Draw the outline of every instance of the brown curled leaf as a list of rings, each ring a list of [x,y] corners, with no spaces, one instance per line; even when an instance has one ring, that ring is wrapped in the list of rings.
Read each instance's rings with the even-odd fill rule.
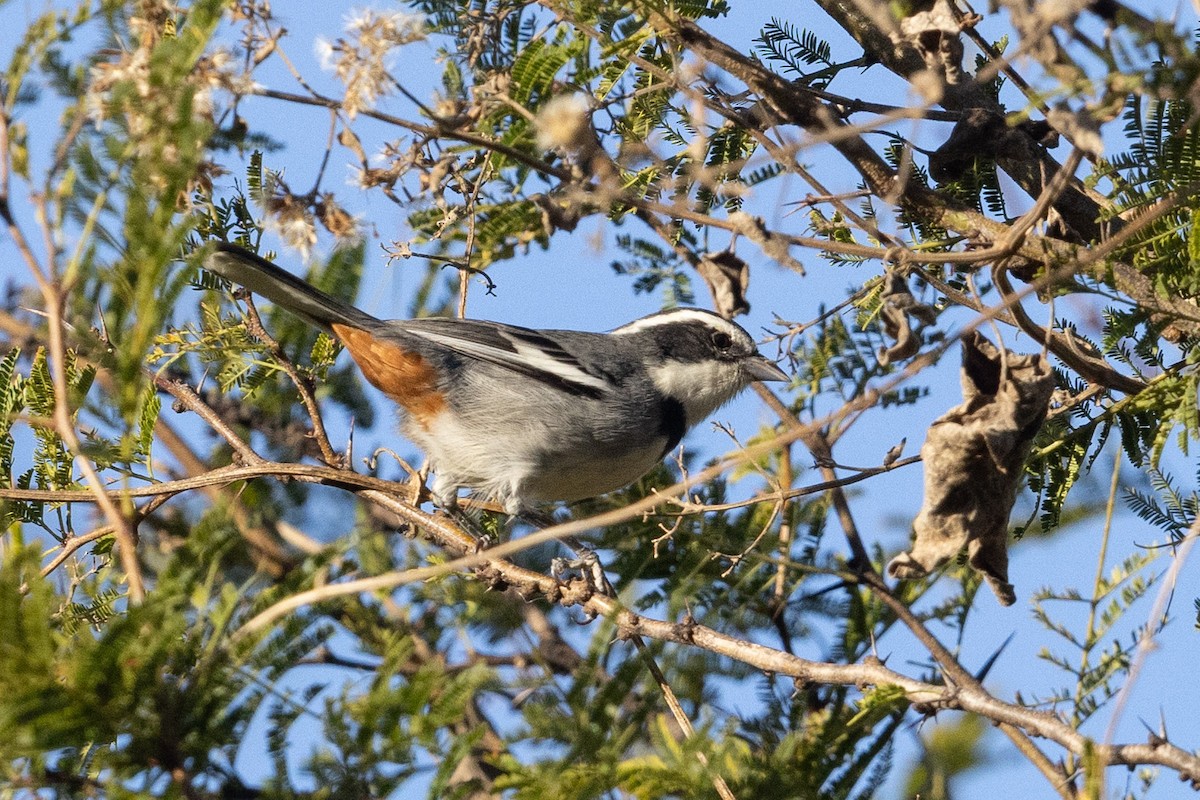
[[[746,296],[749,280],[749,268],[745,261],[729,250],[704,254],[696,266],[697,271],[708,286],[718,313],[729,319],[749,312],[750,306]]]
[[[882,294],[880,316],[885,335],[895,341],[894,346],[878,351],[878,359],[881,367],[916,355],[921,345],[921,337],[913,330],[909,317],[913,317],[926,324],[931,324],[936,320],[937,310],[931,306],[919,303],[911,293],[903,275],[891,269],[884,276],[885,285]]]
[[[912,548],[893,559],[886,569],[891,576],[901,579],[923,578],[966,547],[970,566],[983,574],[1003,606],[1016,602],[1013,587],[1008,581],[1007,533],[1008,522],[1032,439],[1045,419],[1054,385],[1052,371],[1040,355],[1018,355],[1007,350],[1002,358],[999,350],[976,331],[963,339],[962,381],[964,401],[935,420],[920,451],[925,465],[923,505],[913,525],[915,537]]]

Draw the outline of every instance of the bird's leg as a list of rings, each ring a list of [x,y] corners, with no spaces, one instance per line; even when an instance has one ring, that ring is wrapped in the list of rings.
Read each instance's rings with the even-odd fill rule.
[[[435,501],[440,508],[456,525],[475,539],[475,552],[479,552],[493,545],[498,537],[483,528],[482,508],[470,502],[460,503],[456,493],[437,497]],[[506,528],[512,525],[508,522]]]

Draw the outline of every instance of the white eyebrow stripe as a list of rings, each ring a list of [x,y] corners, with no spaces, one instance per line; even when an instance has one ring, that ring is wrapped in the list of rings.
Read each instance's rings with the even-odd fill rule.
[[[545,373],[566,382],[601,390],[609,389],[609,385],[604,379],[588,373],[574,364],[565,362],[526,342],[499,332],[501,336],[515,348],[516,352],[449,335],[415,328],[406,331],[464,355],[501,366],[527,371],[532,369]]]
[[[745,335],[742,328],[714,314],[696,309],[681,308],[644,317],[612,330],[610,334],[621,335],[641,332],[649,329],[682,322],[700,322],[711,328],[724,331],[737,338],[741,338]]]

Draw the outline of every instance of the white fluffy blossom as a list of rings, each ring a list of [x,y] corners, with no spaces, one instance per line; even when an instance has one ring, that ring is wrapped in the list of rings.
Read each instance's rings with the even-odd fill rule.
[[[535,126],[538,146],[544,150],[556,149],[566,152],[574,152],[585,146],[591,138],[590,123],[590,105],[588,97],[580,92],[554,96],[538,112],[535,119]]]
[[[389,90],[392,78],[388,73],[395,50],[399,47],[425,38],[424,18],[420,15],[401,12],[383,12],[370,9],[361,9],[353,12],[346,18],[345,37],[332,42],[318,37],[314,43],[315,52],[323,68],[334,73],[345,86],[344,108],[351,118],[360,110],[371,106],[377,98]]]

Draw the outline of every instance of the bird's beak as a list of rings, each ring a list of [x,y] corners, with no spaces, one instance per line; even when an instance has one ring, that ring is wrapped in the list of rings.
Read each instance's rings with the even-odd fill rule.
[[[790,377],[773,362],[760,354],[755,354],[744,363],[746,373],[755,380],[762,381],[790,381]]]

